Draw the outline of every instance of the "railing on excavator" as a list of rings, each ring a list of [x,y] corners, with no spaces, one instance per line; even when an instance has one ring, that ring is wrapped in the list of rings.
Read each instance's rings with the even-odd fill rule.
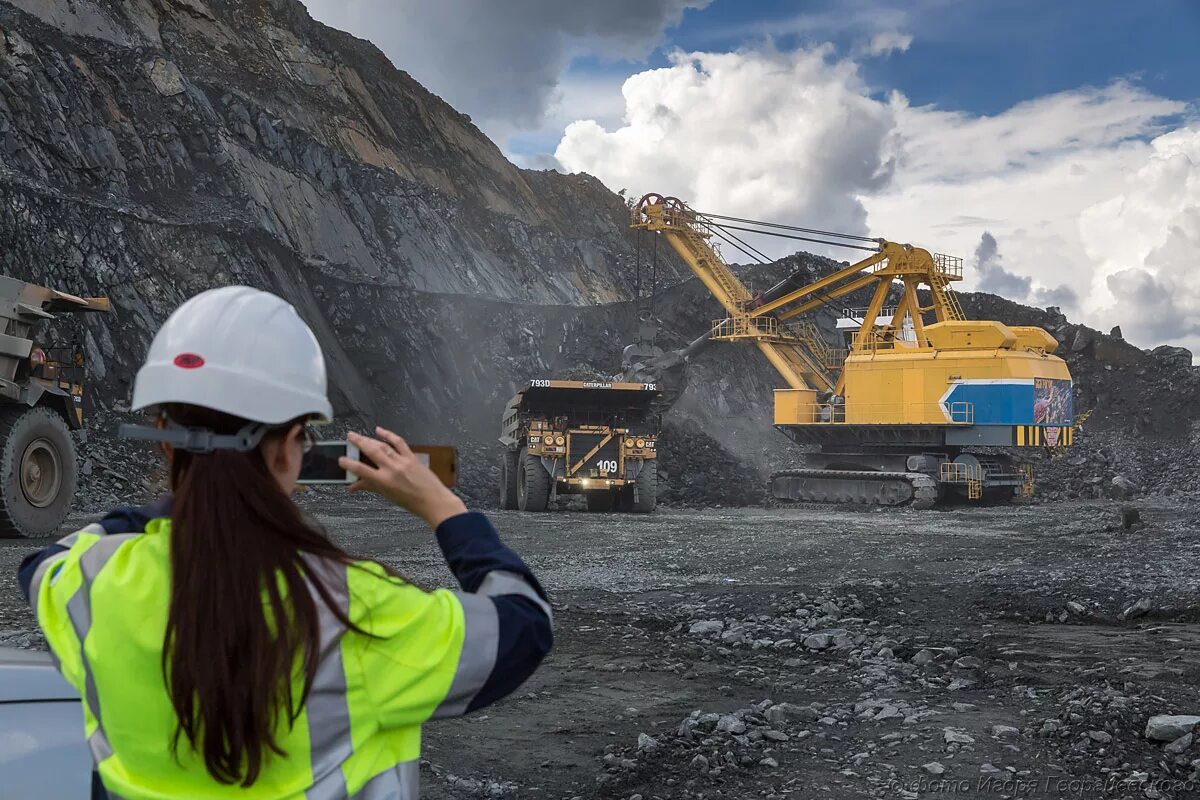
[[[947,405],[914,403],[855,403],[852,408],[855,419],[870,419],[872,424],[907,424],[929,417],[938,419],[938,424],[945,424],[969,426],[974,424],[974,404],[966,401],[955,401]],[[847,424],[847,412],[850,407],[843,403],[813,403],[811,407],[811,424]]]
[[[899,348],[910,348],[917,347],[918,343],[914,339],[896,338],[883,338],[876,335],[867,337],[865,341],[860,342],[856,340],[852,343],[852,351],[857,352],[871,352],[885,350],[893,350]],[[902,336],[905,332],[901,331],[897,334]]]
[[[844,319],[850,319],[861,323],[865,317],[869,309],[866,307],[843,307],[841,311],[841,317]],[[894,317],[898,310],[898,306],[884,306],[879,311],[878,318],[890,317]]]
[[[935,267],[939,273],[945,276],[955,278],[963,278],[963,262],[961,257],[937,253],[932,253],[932,257]]]
[[[981,499],[983,495],[983,469],[978,465],[944,461],[939,464],[939,480],[944,483],[966,485],[969,499]]]
[[[770,339],[804,346],[823,368],[832,370],[841,369],[848,354],[847,349],[831,347],[825,342],[818,328],[810,322],[803,320],[786,323],[772,317],[762,316],[758,317],[736,317],[717,320],[712,323],[711,338],[720,340],[749,339]]]

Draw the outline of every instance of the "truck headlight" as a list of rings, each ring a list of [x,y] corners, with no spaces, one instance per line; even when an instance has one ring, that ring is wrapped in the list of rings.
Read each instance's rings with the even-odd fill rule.
[[[624,446],[627,448],[634,448],[634,440],[630,439],[624,439]]]
[[[563,446],[565,443],[565,437],[560,435],[555,437],[554,441],[557,446]]]
[[[639,438],[636,443],[637,447],[640,448],[644,448],[646,445],[646,440],[644,439]]]

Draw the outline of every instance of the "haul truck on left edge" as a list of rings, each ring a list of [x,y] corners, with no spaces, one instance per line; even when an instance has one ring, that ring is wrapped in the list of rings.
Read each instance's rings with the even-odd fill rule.
[[[77,457],[70,433],[83,427],[84,356],[80,347],[43,348],[36,345],[32,329],[61,312],[108,312],[111,308],[108,298],[84,298],[0,275],[0,415],[0,538],[46,536],[57,530],[69,513],[77,484]]]
[[[536,512],[545,511],[558,494],[584,494],[589,511],[652,512],[657,504],[657,443],[662,395],[657,384],[534,379],[511,399],[503,413],[501,443],[504,447],[500,473],[500,499],[502,508]]]

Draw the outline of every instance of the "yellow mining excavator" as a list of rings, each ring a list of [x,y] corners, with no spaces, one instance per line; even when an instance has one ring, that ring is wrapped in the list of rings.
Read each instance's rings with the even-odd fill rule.
[[[1058,342],[1041,328],[966,319],[951,284],[963,277],[961,259],[885,240],[698,212],[676,198],[648,193],[633,207],[632,226],[658,234],[671,246],[721,304],[727,316],[712,323],[709,337],[715,341],[751,343],[765,356],[787,386],[774,391],[774,425],[797,443],[818,446],[805,468],[772,475],[772,495],[784,500],[926,507],[951,494],[971,500],[1033,494],[1032,466],[1014,459],[1013,449],[1072,444],[1073,384],[1065,361],[1054,354]],[[745,232],[866,250],[868,256],[811,282],[811,274],[802,270],[762,293],[751,292],[712,246],[717,238],[760,261],[766,258],[743,238]],[[823,307],[841,310],[839,327],[847,333],[845,348],[834,344],[804,315]],[[868,305],[860,310],[839,307],[856,292],[871,293]]]

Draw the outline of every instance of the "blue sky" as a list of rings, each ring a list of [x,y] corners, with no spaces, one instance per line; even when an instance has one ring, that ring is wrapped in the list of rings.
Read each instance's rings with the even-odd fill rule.
[[[894,89],[903,92],[913,104],[983,115],[995,115],[1018,103],[1057,92],[1126,79],[1159,96],[1193,102],[1200,98],[1200,0],[1062,0],[1030,0],[881,2],[876,0],[752,0],[716,0],[704,9],[687,9],[679,25],[665,31],[662,41],[644,60],[607,59],[593,53],[574,57],[564,75],[564,81],[606,78],[616,83],[635,72],[667,65],[669,51],[730,51],[769,43],[781,51],[830,42],[840,55],[849,55],[874,31],[898,30],[913,37],[908,50],[861,63],[863,77],[880,97]],[[518,158],[555,149],[562,128],[512,132],[505,143],[506,150]]]

